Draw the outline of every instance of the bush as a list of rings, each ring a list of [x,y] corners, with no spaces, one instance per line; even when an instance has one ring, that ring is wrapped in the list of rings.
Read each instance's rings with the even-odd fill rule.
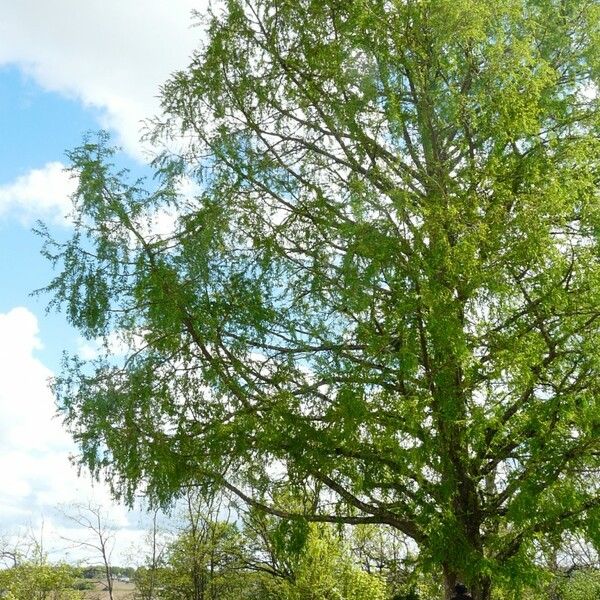
[[[95,588],[94,582],[87,580],[83,579],[74,582],[72,587],[76,590],[80,590],[84,591],[87,590],[91,590]]]
[[[12,568],[0,571],[0,596],[5,600],[81,600],[83,597],[81,592],[74,589],[76,570],[68,565],[54,565],[25,563]]]
[[[600,597],[600,571],[596,570],[582,570],[574,573],[563,585],[561,590],[563,600],[598,600]]]

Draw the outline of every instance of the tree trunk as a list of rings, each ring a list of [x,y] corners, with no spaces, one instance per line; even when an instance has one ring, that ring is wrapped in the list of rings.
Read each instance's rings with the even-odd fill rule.
[[[450,600],[455,596],[454,587],[458,582],[465,583],[469,592],[474,600],[490,600],[492,587],[490,578],[487,576],[481,576],[471,582],[463,580],[459,575],[444,565],[443,569],[444,577],[444,600]]]
[[[458,579],[456,573],[453,572],[448,566],[444,564],[443,566],[444,584],[444,600],[451,600],[454,595],[454,587]]]
[[[474,585],[471,593],[473,597],[473,600],[490,600],[491,596],[491,591],[492,587],[490,578],[487,576],[480,576],[477,581]]]

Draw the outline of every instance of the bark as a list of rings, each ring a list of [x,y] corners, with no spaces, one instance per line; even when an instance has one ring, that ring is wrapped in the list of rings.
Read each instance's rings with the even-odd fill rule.
[[[454,595],[454,587],[458,579],[456,573],[451,570],[445,563],[443,566],[444,584],[444,600],[451,600]]]
[[[455,596],[454,587],[457,582],[464,582],[467,586],[473,600],[491,600],[491,579],[487,576],[479,576],[473,581],[469,582],[462,578],[455,572],[446,565],[443,566],[444,584],[444,600],[452,600]]]
[[[480,576],[473,587],[472,594],[474,600],[490,600],[491,596],[491,591],[492,587],[490,578],[486,576]]]

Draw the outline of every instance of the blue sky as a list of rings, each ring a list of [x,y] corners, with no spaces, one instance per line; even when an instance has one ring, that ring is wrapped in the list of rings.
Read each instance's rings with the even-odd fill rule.
[[[140,122],[156,113],[158,87],[174,70],[185,66],[202,33],[191,25],[190,10],[204,10],[204,0],[85,0],[54,0],[51,4],[34,0],[0,1],[0,281],[0,470],[3,474],[3,485],[0,489],[0,540],[30,526],[38,530],[43,516],[46,547],[59,549],[66,525],[55,510],[57,506],[88,499],[108,506],[113,521],[124,529],[119,533],[116,554],[121,563],[131,544],[139,543],[143,535],[136,515],[110,503],[107,489],[77,476],[67,457],[75,450],[54,414],[53,401],[46,382],[58,369],[63,348],[74,352],[90,350],[59,314],[45,312],[47,298],[30,296],[32,291],[45,285],[52,276],[50,266],[40,254],[41,240],[31,231],[37,219],[43,219],[57,236],[68,236],[69,226],[65,216],[75,183],[64,170],[66,150],[77,145],[88,130],[108,129],[124,150],[121,161],[134,171],[142,172],[144,149],[139,142]]]
[[[9,187],[15,180],[49,163],[63,161],[66,149],[78,144],[84,131],[98,129],[98,111],[54,92],[47,92],[16,67],[11,65],[0,69],[0,132],[3,140],[0,146],[0,186]],[[67,342],[72,349],[76,337],[60,316],[55,314],[45,315],[46,298],[30,296],[32,291],[45,285],[51,273],[47,262],[40,254],[40,239],[32,231],[37,214],[24,215],[22,210],[11,208],[0,220],[0,279],[3,283],[0,293],[0,312],[5,313],[17,306],[24,306],[38,316],[41,336],[45,347],[36,354],[53,371],[58,367],[62,346]],[[39,218],[49,220],[57,235],[66,234],[65,227],[56,227],[47,211],[41,211]]]

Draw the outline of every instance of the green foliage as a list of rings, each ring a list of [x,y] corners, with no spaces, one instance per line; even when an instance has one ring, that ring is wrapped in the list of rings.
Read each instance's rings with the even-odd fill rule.
[[[209,511],[205,514],[194,506],[189,496],[189,513],[185,518],[185,524],[174,539],[167,543],[154,563],[137,570],[135,574],[135,581],[138,597],[142,599],[180,600],[199,599],[206,597],[223,599],[238,598],[244,581],[238,574],[243,566],[242,555],[242,540],[236,526],[219,520]]]
[[[74,236],[64,245],[47,239],[46,254],[60,270],[47,289],[83,335],[105,339],[106,356],[91,364],[68,360],[55,388],[62,415],[80,447],[83,465],[110,478],[115,493],[131,501],[138,487],[165,504],[189,484],[227,491],[289,520],[388,524],[415,540],[424,567],[467,582],[478,600],[489,597],[490,581],[526,587],[536,581],[535,541],[576,529],[598,544],[600,337],[600,126],[597,90],[600,76],[600,6],[588,0],[412,0],[404,1],[227,0],[222,11],[211,16],[206,42],[186,69],[173,75],[162,89],[163,114],[152,133],[155,142],[176,140],[182,152],[156,158],[157,188],[149,192],[114,169],[106,139],[90,140],[69,155],[79,178]],[[165,237],[148,229],[148,222],[166,208],[178,216],[175,231]],[[281,485],[292,486],[303,500],[296,511],[277,496]],[[131,353],[121,362],[110,353],[114,334],[131,343]],[[200,186],[190,198],[178,191],[185,176]]]
[[[596,570],[590,570],[586,571],[577,571],[570,577],[566,581],[562,587],[562,600],[595,600],[600,597],[600,572]]]
[[[299,535],[293,523],[286,523],[252,511],[244,515],[245,529],[240,533],[235,526],[218,520],[214,514],[194,514],[192,526],[188,525],[166,548],[158,565],[139,568],[135,577],[137,597],[173,600],[208,597],[220,600],[328,600],[383,600],[388,598],[384,578],[367,573],[359,567],[347,541],[331,526],[313,524]]]
[[[23,563],[12,568],[0,570],[0,596],[6,600],[81,600],[83,596],[81,592],[77,591],[74,587],[78,573],[71,565],[56,565],[32,563]]]
[[[237,590],[234,574],[237,566],[238,548],[240,544],[238,532],[233,525],[217,522],[209,524],[200,537],[189,531],[182,534],[168,549],[166,560],[169,568],[163,572],[163,577],[159,581],[162,596],[167,600],[173,600],[200,597],[202,593],[212,597],[232,597],[231,588]]]
[[[95,583],[87,579],[82,579],[74,582],[72,586],[74,590],[78,590],[82,591],[87,590],[93,590],[95,587]]]
[[[347,550],[330,527],[312,525],[303,550],[295,569],[293,581],[282,585],[281,600],[382,600],[386,597],[384,581],[361,570],[352,562]]]

